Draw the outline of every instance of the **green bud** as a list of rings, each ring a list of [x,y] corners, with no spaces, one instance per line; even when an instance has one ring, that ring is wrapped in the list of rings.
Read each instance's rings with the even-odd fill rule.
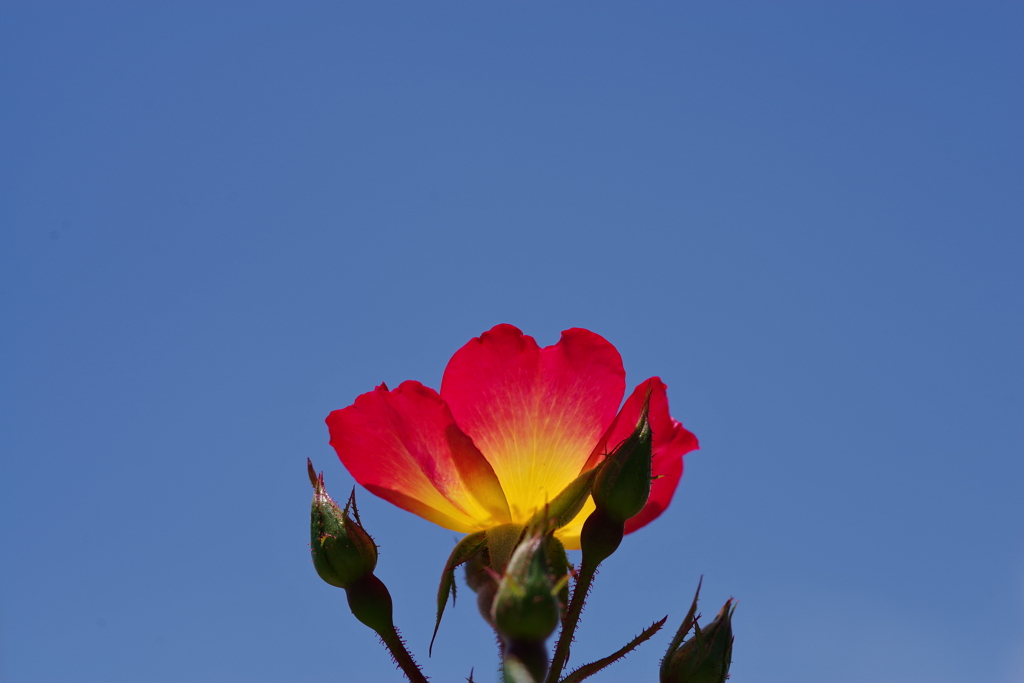
[[[373,573],[377,562],[377,548],[373,540],[361,525],[355,503],[354,491],[343,511],[326,492],[322,472],[318,475],[308,462],[309,477],[314,488],[311,516],[311,552],[314,566],[319,576],[326,582],[334,586],[346,589]]]
[[[715,619],[703,629],[698,626],[692,607],[681,630],[672,644],[662,663],[660,675],[661,683],[725,683],[730,668],[733,642],[731,619],[736,606],[730,598],[725,604]],[[695,633],[690,639],[679,644],[682,635],[688,630],[691,624]]]
[[[492,605],[492,618],[498,632],[509,642],[523,641],[542,642],[557,628],[560,617],[560,611],[558,594],[549,572],[549,563],[547,555],[548,534],[533,534],[523,540],[514,551],[499,585]]]
[[[648,415],[650,399],[648,395],[633,433],[618,446],[601,464],[592,487],[592,495],[595,504],[609,519],[623,523],[640,512],[646,504],[650,495],[652,478],[652,437]]]
[[[477,605],[482,616],[493,628],[493,604],[501,578],[505,571],[512,555],[526,530],[523,525],[513,524],[502,524],[482,532],[483,540],[480,549],[465,562],[467,584],[477,595]]]

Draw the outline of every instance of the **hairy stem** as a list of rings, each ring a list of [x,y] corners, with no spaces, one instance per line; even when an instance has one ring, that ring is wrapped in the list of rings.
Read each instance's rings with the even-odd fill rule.
[[[547,676],[546,683],[558,683],[563,668],[568,658],[570,649],[583,607],[596,573],[597,565],[590,563],[584,556],[574,588],[572,597],[566,614],[562,621],[562,626]]]
[[[667,617],[653,624],[632,640],[625,646],[609,656],[578,668],[563,679],[562,683],[579,683],[625,656],[639,645],[649,639],[661,629],[667,619]]]
[[[424,675],[407,649],[396,629],[392,626],[388,629],[383,629],[377,633],[395,661],[411,683],[427,683],[428,679]]]

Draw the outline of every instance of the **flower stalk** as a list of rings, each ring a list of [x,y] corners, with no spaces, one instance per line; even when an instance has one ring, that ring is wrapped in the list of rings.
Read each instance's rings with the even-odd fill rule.
[[[377,561],[377,547],[359,519],[354,490],[344,509],[340,508],[326,491],[322,473],[318,473],[307,459],[308,474],[314,489],[311,517],[311,554],[316,571],[326,583],[345,589],[350,612],[362,623],[375,631],[396,663],[411,683],[427,683],[427,679],[408,651],[393,622],[393,605],[391,596],[385,584],[373,574]]]
[[[552,660],[546,683],[557,683],[570,653],[571,646],[585,602],[600,564],[619,548],[625,532],[625,523],[643,509],[651,493],[652,451],[653,438],[649,419],[650,391],[647,392],[634,432],[616,448],[599,467],[592,486],[592,495],[596,509],[586,519],[581,532],[582,561],[577,580]]]

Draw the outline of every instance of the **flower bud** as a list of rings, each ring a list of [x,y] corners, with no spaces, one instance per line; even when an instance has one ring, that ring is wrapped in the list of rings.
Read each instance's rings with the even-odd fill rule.
[[[547,534],[535,534],[524,539],[514,551],[499,585],[493,602],[492,615],[496,629],[508,642],[520,641],[543,642],[557,627],[560,617],[559,599],[549,571],[547,552]]]
[[[326,492],[322,473],[318,475],[309,462],[309,476],[314,489],[311,516],[311,552],[315,570],[324,581],[334,586],[347,589],[362,579],[371,575],[377,563],[377,548],[373,540],[361,525],[355,503],[354,491],[343,511]]]
[[[715,619],[705,628],[701,629],[693,616],[693,607],[684,624],[683,635],[689,630],[688,622],[692,623],[694,633],[691,639],[679,645],[680,633],[673,642],[662,664],[660,675],[661,683],[725,683],[731,663],[733,640],[731,620],[735,607],[731,598],[725,604]]]
[[[640,512],[646,504],[650,495],[652,478],[652,436],[648,416],[650,399],[648,395],[633,433],[618,446],[602,463],[593,483],[592,494],[595,505],[610,520],[623,523]]]

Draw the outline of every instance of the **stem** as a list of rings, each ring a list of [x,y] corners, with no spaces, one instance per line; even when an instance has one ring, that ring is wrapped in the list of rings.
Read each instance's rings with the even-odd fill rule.
[[[393,605],[391,596],[385,584],[377,577],[371,573],[345,588],[348,602],[352,614],[361,622],[376,632],[394,660],[412,683],[426,683],[427,680],[407,650],[393,622]]]
[[[428,679],[424,675],[406,648],[396,628],[392,627],[377,632],[382,642],[387,648],[395,661],[411,683],[427,683]]]
[[[609,656],[580,667],[568,675],[561,683],[578,683],[598,672],[620,659],[658,632],[668,618],[666,617],[654,624],[632,640],[625,646]]]
[[[563,668],[568,658],[569,652],[574,635],[587,595],[591,587],[597,568],[596,564],[592,566],[584,556],[568,610],[562,622],[562,627],[545,683],[558,683]]]
[[[624,522],[610,517],[600,507],[588,516],[583,525],[580,538],[582,553],[580,572],[562,628],[548,675],[545,683],[558,683],[562,670],[567,659],[576,628],[598,566],[617,550],[622,540],[624,533]]]

